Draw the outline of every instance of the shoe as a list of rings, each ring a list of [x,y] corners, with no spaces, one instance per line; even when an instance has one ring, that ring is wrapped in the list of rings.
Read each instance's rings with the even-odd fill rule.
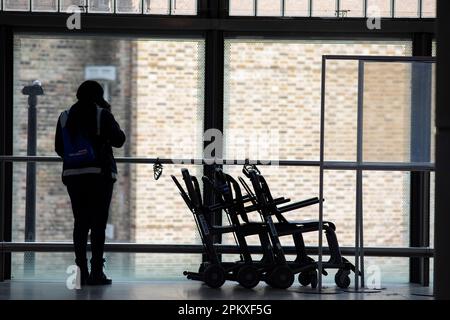
[[[82,260],[76,259],[75,262],[79,269],[80,273],[80,284],[83,286],[87,284],[87,281],[89,276],[89,272],[88,268],[87,259],[80,259]]]
[[[87,279],[87,284],[90,285],[110,285],[112,284],[112,280],[110,279],[104,274],[103,269],[105,260],[103,259],[99,261],[95,261],[91,260],[91,272],[88,278]]]

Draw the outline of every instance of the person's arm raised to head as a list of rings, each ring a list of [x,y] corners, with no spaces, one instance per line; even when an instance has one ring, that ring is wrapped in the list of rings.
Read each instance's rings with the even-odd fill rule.
[[[105,137],[110,143],[112,147],[118,148],[122,147],[125,142],[126,138],[125,133],[121,130],[120,126],[115,119],[111,112],[105,109],[102,113],[102,117],[100,135]]]

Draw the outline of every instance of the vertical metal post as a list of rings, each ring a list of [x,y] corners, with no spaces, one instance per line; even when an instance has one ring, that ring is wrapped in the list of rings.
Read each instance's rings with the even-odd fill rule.
[[[36,218],[36,162],[27,162],[26,177],[26,196],[25,229],[25,242],[34,242],[35,240],[36,224],[35,226]],[[28,96],[28,119],[27,142],[27,156],[36,156],[37,138],[37,102],[38,100],[36,96],[43,95],[43,91],[39,81],[35,81],[33,85],[24,87],[22,91],[23,94]],[[34,274],[35,255],[34,252],[30,252],[24,254],[24,259],[29,260],[25,262],[29,267],[30,274]]]
[[[36,203],[36,162],[27,162],[26,177],[26,204],[25,227],[25,242],[35,242],[35,225]],[[27,142],[27,156],[36,156],[37,125],[36,120],[37,117],[36,110],[37,97],[30,95],[28,98],[28,119]]]
[[[13,122],[13,115],[12,111],[13,105],[13,33],[11,28],[3,26],[0,29],[0,154],[5,155],[11,155],[13,151],[13,132],[12,128]],[[0,166],[0,241],[10,242],[12,238],[12,163],[2,162]],[[0,280],[11,279],[11,253],[0,252]]]
[[[319,222],[318,255],[318,284],[319,292],[323,291],[322,290],[322,273],[323,267],[322,263],[323,257],[323,205],[324,163],[324,156],[325,134],[325,119],[326,79],[326,58],[322,56],[322,63],[321,96],[321,108],[320,131],[320,161],[319,184]]]
[[[355,231],[355,289],[359,290],[359,272],[361,272],[361,286],[364,286],[364,253],[363,248],[364,244],[363,237],[363,185],[362,170],[358,167],[356,174],[356,208]],[[363,161],[363,110],[364,88],[364,61],[360,60],[358,66],[358,98],[357,121],[357,164],[361,165]]]
[[[3,205],[5,201],[4,198],[5,177],[4,162],[0,160],[0,217],[0,271],[0,282],[4,281],[5,279],[5,254],[3,250],[4,234],[5,223],[4,210]],[[3,120],[0,124],[2,124]]]
[[[216,129],[223,133],[223,111],[224,61],[224,35],[222,31],[214,30],[206,32],[205,55],[205,100],[204,123],[204,131],[211,129]],[[213,1],[209,3],[207,16],[210,18],[219,18],[225,14],[222,2]],[[213,190],[208,185],[204,185],[203,196],[205,204],[212,204],[216,203],[216,196]],[[214,170],[214,166],[208,165],[203,165],[203,174],[213,179]],[[222,213],[220,210],[212,217],[210,222],[216,225],[222,225]],[[214,157],[221,159],[224,155],[219,153],[219,150],[215,150]],[[214,243],[221,243],[222,237],[219,235],[214,238]],[[211,142],[204,141],[204,147]]]
[[[431,116],[432,94],[432,69],[431,64],[425,63],[413,62],[411,68],[411,121],[410,162],[431,162]],[[429,235],[430,225],[430,172],[411,172],[410,191],[410,247],[428,247],[430,243]],[[411,283],[417,283],[427,286],[429,283],[429,258],[410,258],[409,268],[410,272],[409,278]],[[432,34],[419,33],[413,35],[413,56],[432,56]]]

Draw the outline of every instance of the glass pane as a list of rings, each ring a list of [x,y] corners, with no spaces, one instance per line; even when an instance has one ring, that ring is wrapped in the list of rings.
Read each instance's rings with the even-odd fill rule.
[[[431,72],[432,76],[431,93],[431,143],[431,154],[430,161],[431,163],[435,163],[435,155],[436,149],[435,151],[436,144],[435,142],[437,130],[436,127],[436,98],[435,100],[436,94],[436,63],[432,64]]]
[[[431,171],[430,176],[430,239],[430,247],[434,248],[434,240],[435,220],[435,173]]]
[[[169,1],[171,0],[145,0],[144,3],[144,13],[149,14],[160,14],[165,15],[169,14]]]
[[[279,159],[318,160],[320,140],[320,101],[322,56],[326,54],[411,55],[411,43],[399,41],[299,41],[281,41],[230,39],[225,41],[225,71],[224,106],[225,150],[228,158],[245,155],[251,159],[263,159],[258,156],[258,150],[251,149],[249,139],[257,139],[270,133],[274,140],[269,144],[265,143],[264,146],[270,146],[271,155],[279,155]],[[354,87],[350,92],[345,92],[351,83],[355,83],[357,75],[348,68],[334,77],[341,80],[333,85],[338,104],[334,106],[337,113],[342,113],[342,119],[353,119],[357,91]],[[346,149],[327,149],[327,160],[353,159],[356,147],[350,142],[338,145]],[[353,132],[347,121],[340,122],[327,119],[327,130],[340,133],[343,129],[348,135]],[[241,148],[235,148],[238,143],[234,137],[241,137],[248,146]],[[326,147],[332,147],[332,141],[339,141],[338,137],[326,142]],[[340,88],[341,83],[345,85],[344,89]],[[247,132],[253,133],[250,137]],[[258,141],[264,141],[263,137]]]
[[[172,13],[175,15],[196,15],[197,13],[197,0],[172,0]]]
[[[395,247],[409,247],[409,241],[410,196],[410,172],[389,172],[367,171],[363,173],[363,201],[364,223],[364,246]]]
[[[336,16],[336,0],[313,0],[312,3],[312,16],[321,17],[329,17]]]
[[[229,15],[232,16],[251,16],[255,15],[255,1],[253,0],[229,0]]]
[[[182,272],[186,270],[193,271],[197,271],[201,262],[201,254],[170,254],[138,253],[106,252],[105,272],[115,281],[128,281],[175,280],[182,281],[186,279]],[[12,279],[17,280],[43,280],[58,281],[64,286],[70,274],[67,273],[68,266],[74,265],[74,257],[73,253],[60,253],[56,252],[48,253],[39,252],[34,254],[26,253],[12,253]],[[55,296],[51,299],[73,299],[77,291],[67,290],[67,297]],[[62,291],[58,291],[60,295]]]
[[[391,0],[367,0],[367,16],[370,17],[376,18],[377,17],[392,17],[392,13]]]
[[[98,79],[105,87],[114,112],[131,143],[125,154],[129,156],[172,158],[192,158],[202,154],[202,143],[184,143],[175,149],[173,144],[184,137],[200,136],[203,130],[204,44],[203,40],[144,40],[109,38],[85,38],[77,37],[65,38],[33,36],[20,36],[15,38],[15,64],[14,129],[17,136],[14,145],[14,155],[25,155],[27,146],[27,97],[21,94],[21,88],[36,79],[41,80],[46,95],[39,97],[37,109],[38,132],[37,137],[37,155],[54,155],[53,141],[55,125],[60,112],[70,107],[75,101],[75,93],[80,83],[88,78],[87,72],[99,66],[108,66],[114,74],[114,79]],[[166,125],[169,118],[179,127],[175,133]],[[33,63],[28,63],[32,57]],[[71,76],[61,78],[67,74]]]
[[[358,85],[358,62],[354,61],[328,60],[326,67],[325,126],[325,142],[324,155],[326,161],[356,161],[357,143],[357,123]]]
[[[340,6],[341,16],[343,15],[349,17],[363,17],[365,16],[364,7],[364,0],[340,0]]]
[[[68,10],[70,6],[85,6],[85,0],[61,0],[60,4],[61,6],[61,11],[64,12]]]
[[[29,11],[30,9],[30,1],[28,0],[3,0],[3,9],[7,11],[9,10],[14,11]]]
[[[91,0],[87,3],[89,3],[89,6],[88,11],[90,12],[105,13],[109,13],[113,12],[113,5],[112,0]]]
[[[282,5],[281,0],[258,0],[257,3],[257,15],[260,16],[281,16],[282,14]]]
[[[14,58],[14,72],[16,93],[14,97],[14,133],[17,137],[14,143],[14,155],[26,155],[27,145],[27,99],[21,92],[21,88],[37,78],[42,81],[45,95],[40,97],[37,108],[37,155],[54,155],[54,134],[57,118],[60,112],[70,107],[75,101],[75,93],[78,85],[86,79],[87,69],[97,66],[115,67],[115,80],[96,79],[106,87],[113,112],[128,138],[124,148],[115,150],[116,156],[130,156],[172,158],[201,158],[203,142],[204,40],[109,38],[77,37],[63,38],[25,35],[15,37]],[[109,221],[111,233],[108,241],[168,243],[198,243],[195,223],[170,178],[170,173],[180,177],[180,168],[184,165],[164,166],[164,174],[156,184],[153,178],[152,165],[131,165],[119,164],[119,179],[116,183]],[[37,168],[37,180],[36,239],[40,241],[71,241],[72,218],[67,193],[61,182],[61,164],[38,163]],[[15,164],[13,181],[15,194],[13,219],[14,223],[13,236],[15,241],[24,241],[25,194],[26,188],[24,176],[26,172],[26,164]],[[193,174],[201,173],[201,166],[190,168]]]
[[[436,18],[436,0],[422,0],[422,17],[427,18]]]
[[[342,246],[355,247],[355,226],[356,180],[356,173],[353,171],[336,171],[326,170],[324,173],[324,195],[323,212],[324,220],[333,222],[336,226],[336,232],[339,243]]]
[[[58,11],[58,1],[56,0],[33,0],[32,3],[32,11],[37,11],[54,12]]]
[[[309,16],[309,0],[285,0],[285,16]]]
[[[431,134],[432,80],[433,76],[431,63],[386,63],[370,62],[364,64],[365,70],[364,74],[363,137],[363,160],[371,162],[431,162]]]
[[[405,17],[418,18],[419,16],[419,0],[402,0],[400,1],[395,1],[395,17]]]
[[[142,11],[142,1],[140,0],[116,0],[116,12],[119,13],[141,13]]]
[[[181,169],[187,165],[165,165],[163,176],[156,182],[153,177],[153,169],[151,165],[118,164],[119,179],[115,184],[108,222],[106,236],[107,242],[145,243],[160,244],[197,244],[201,243],[196,226],[191,213],[180,196],[170,176],[174,175],[181,180]],[[36,220],[35,240],[40,242],[65,241],[72,241],[73,219],[69,196],[66,189],[61,181],[61,163],[38,163],[36,167]],[[21,177],[26,176],[27,168],[25,163],[16,163],[13,169],[13,188],[14,192],[13,205],[13,241],[24,241],[25,237],[26,187],[26,180]],[[201,166],[188,166],[189,172],[201,181],[202,171]]]

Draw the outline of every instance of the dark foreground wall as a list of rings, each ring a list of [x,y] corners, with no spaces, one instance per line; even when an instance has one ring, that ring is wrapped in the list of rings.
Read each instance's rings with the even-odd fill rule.
[[[449,194],[450,196],[450,92],[449,88],[450,84],[450,1],[446,0],[438,0],[438,30],[437,35],[438,39],[437,54],[438,63],[437,72],[437,96],[436,119],[437,134],[436,139],[436,198],[435,221],[435,265],[434,288],[436,299],[450,299],[450,232],[448,232],[450,225]]]

